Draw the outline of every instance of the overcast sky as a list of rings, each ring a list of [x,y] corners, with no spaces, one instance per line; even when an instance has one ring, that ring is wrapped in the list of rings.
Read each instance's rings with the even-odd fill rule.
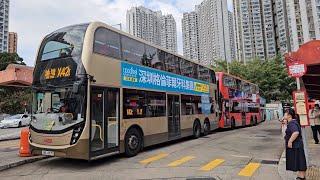
[[[45,35],[61,27],[73,24],[95,21],[101,21],[111,25],[121,23],[122,23],[125,30],[126,16],[126,10],[134,6],[142,5],[153,10],[161,10],[165,14],[173,14],[177,24],[178,38],[178,52],[182,55],[182,34],[181,25],[182,13],[194,10],[194,6],[201,3],[204,0],[11,0],[10,3],[9,31],[18,32],[18,53],[25,61],[28,65],[33,66],[36,53],[41,40]],[[231,11],[231,0],[227,0],[229,4],[229,8]]]

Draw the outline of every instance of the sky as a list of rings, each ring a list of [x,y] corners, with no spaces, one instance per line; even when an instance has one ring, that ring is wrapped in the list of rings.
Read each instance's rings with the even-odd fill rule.
[[[59,28],[70,25],[75,24],[96,21],[101,21],[110,25],[118,24],[121,23],[124,31],[126,28],[126,11],[132,7],[142,5],[153,10],[161,10],[163,14],[172,14],[176,20],[177,26],[178,48],[178,53],[182,55],[182,37],[181,20],[184,12],[189,12],[194,10],[194,6],[199,4],[204,0],[80,0],[56,0],[52,1],[42,0],[10,0],[9,31],[18,33],[18,54],[23,58],[27,65],[34,66],[35,58],[37,51],[43,37]],[[230,11],[232,8],[231,0],[227,0]]]

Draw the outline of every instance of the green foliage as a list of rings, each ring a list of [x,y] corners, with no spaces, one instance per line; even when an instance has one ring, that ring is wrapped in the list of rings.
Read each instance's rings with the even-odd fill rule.
[[[25,63],[24,63],[22,58],[16,53],[9,53],[3,52],[5,53],[0,53],[0,71],[4,70],[9,64],[18,64],[25,65]]]
[[[0,93],[0,114],[2,113],[11,114],[24,113],[26,109],[29,113],[30,111],[32,99],[31,89],[29,88],[6,87],[2,87]],[[24,105],[27,104],[27,106]]]
[[[229,70],[230,74],[237,76],[249,81],[258,85],[261,90],[260,92],[268,101],[275,100],[281,100],[285,101],[291,99],[291,92],[295,89],[296,85],[294,79],[289,77],[285,66],[284,61],[280,55],[274,58],[264,61],[257,59],[252,60],[244,64],[237,61],[232,61],[229,65]],[[226,61],[217,61],[214,68],[216,72],[222,71],[223,72],[227,72],[227,65]]]
[[[28,88],[6,87],[0,87],[0,114],[3,113],[14,114],[18,113],[22,113],[25,111],[25,107],[28,111],[32,99],[31,90]],[[22,58],[20,58],[18,54],[14,53],[10,54],[11,53],[0,53],[0,71],[5,70],[8,65],[11,64],[16,64],[25,65]],[[27,105],[27,107],[24,106],[25,102]]]

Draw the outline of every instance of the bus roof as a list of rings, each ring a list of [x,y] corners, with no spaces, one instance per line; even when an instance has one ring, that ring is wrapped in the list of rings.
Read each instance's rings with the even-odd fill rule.
[[[227,73],[223,72],[215,72],[218,74],[226,75],[234,78],[239,80],[243,81],[252,85],[258,86],[258,85],[251,82],[247,80],[245,80],[241,78]]]

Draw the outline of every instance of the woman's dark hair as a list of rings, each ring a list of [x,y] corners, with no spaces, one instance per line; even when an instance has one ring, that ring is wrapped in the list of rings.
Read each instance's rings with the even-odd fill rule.
[[[292,119],[296,119],[296,114],[294,110],[290,108],[286,110],[286,114],[287,112],[290,116],[291,114]]]

